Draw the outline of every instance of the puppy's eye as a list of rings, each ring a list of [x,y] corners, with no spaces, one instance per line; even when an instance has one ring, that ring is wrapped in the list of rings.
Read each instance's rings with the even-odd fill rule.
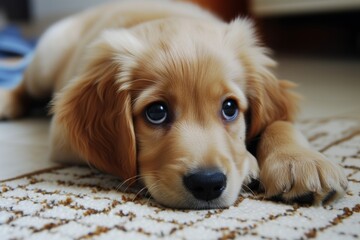
[[[223,102],[222,107],[222,116],[225,121],[229,122],[233,121],[237,118],[239,111],[238,106],[235,100],[231,99],[227,99]]]
[[[165,104],[161,102],[157,102],[150,105],[146,108],[145,113],[146,118],[151,124],[158,125],[162,124],[168,120],[168,112],[166,104]]]

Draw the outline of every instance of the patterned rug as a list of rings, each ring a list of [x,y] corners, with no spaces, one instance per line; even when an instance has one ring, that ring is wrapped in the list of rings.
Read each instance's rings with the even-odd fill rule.
[[[182,211],[163,208],[149,199],[138,194],[124,193],[119,190],[121,184],[117,179],[88,168],[76,167],[69,167],[54,169],[6,181],[0,182],[0,239],[86,239],[90,238],[103,239],[237,239],[304,239],[308,238],[327,239],[360,239],[360,121],[352,119],[337,119],[333,120],[321,120],[303,121],[298,125],[311,142],[313,147],[321,151],[331,160],[343,166],[350,182],[346,196],[332,205],[317,207],[310,207],[277,203],[264,200],[261,196],[246,194],[241,195],[235,205],[225,209],[193,211]]]

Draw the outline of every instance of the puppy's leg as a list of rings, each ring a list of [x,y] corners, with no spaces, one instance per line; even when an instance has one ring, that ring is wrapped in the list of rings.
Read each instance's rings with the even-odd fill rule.
[[[63,76],[67,69],[69,60],[74,52],[74,49],[81,36],[80,26],[76,18],[70,17],[55,24],[47,30],[40,40],[37,47],[32,61],[26,70],[21,84],[13,90],[6,90],[0,89],[0,119],[11,119],[21,117],[32,104],[37,102],[41,103],[48,100],[52,97],[52,93],[61,89],[64,85],[65,81]],[[66,41],[60,41],[66,36]]]
[[[15,88],[10,90],[0,89],[0,120],[9,119],[15,119],[21,117],[26,113],[33,107],[38,105],[43,107],[48,102],[51,96],[51,89],[47,89],[45,90],[41,87],[32,86],[35,82],[29,77],[29,71],[28,69],[24,76],[22,82]],[[34,67],[30,65],[30,70]],[[31,89],[35,89],[35,91]]]
[[[12,119],[20,117],[24,114],[26,110],[30,100],[29,94],[28,96],[26,89],[24,82],[23,82],[13,90],[6,90],[0,89],[0,120],[7,119]]]
[[[288,202],[313,203],[318,204],[327,202],[343,195],[347,187],[347,180],[341,168],[328,160],[320,153],[312,149],[303,135],[289,122],[277,121],[268,126],[263,133],[258,146],[257,155],[260,168],[260,179],[265,191],[266,197],[278,199]]]

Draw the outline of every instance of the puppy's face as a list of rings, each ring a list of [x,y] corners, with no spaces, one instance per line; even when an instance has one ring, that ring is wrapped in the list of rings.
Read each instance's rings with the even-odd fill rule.
[[[252,159],[245,146],[245,137],[246,127],[244,117],[248,104],[243,88],[245,87],[245,77],[244,70],[237,58],[227,48],[218,49],[222,44],[216,42],[206,43],[204,38],[195,36],[189,39],[175,32],[175,37],[161,41],[145,50],[142,56],[138,58],[132,81],[133,117],[138,152],[137,157],[139,173],[143,182],[152,196],[159,202],[167,206],[187,208],[204,208],[223,207],[232,204],[238,196],[243,180],[248,174]]]
[[[229,25],[220,23],[209,23],[200,21],[175,19],[155,21],[137,26],[129,30],[112,30],[105,33],[93,45],[89,50],[89,56],[81,75],[74,79],[55,101],[55,123],[64,130],[73,149],[84,159],[101,170],[118,176],[125,180],[138,176],[155,200],[167,206],[183,208],[212,208],[229,206],[235,201],[244,181],[257,174],[258,168],[255,158],[245,149],[245,132],[247,137],[257,135],[261,128],[278,113],[279,106],[271,103],[278,95],[274,86],[269,92],[274,92],[270,99],[266,93],[267,89],[273,81],[267,67],[273,63],[263,52],[262,48],[258,47],[249,23],[239,19]],[[245,124],[245,112],[251,123],[250,127]],[[269,79],[265,84],[264,77]]]

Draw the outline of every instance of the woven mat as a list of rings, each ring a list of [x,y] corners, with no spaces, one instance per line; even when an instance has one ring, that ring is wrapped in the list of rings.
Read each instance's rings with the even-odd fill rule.
[[[225,209],[193,211],[183,211],[162,208],[151,200],[138,195],[119,191],[120,182],[116,179],[88,168],[70,167],[49,170],[44,172],[6,181],[0,183],[0,239],[84,239],[88,238],[107,239],[230,239],[238,238],[293,239],[315,238],[322,239],[359,239],[360,235],[360,121],[348,119],[336,119],[334,120],[313,120],[299,123],[299,128],[304,132],[315,148],[327,155],[329,159],[343,165],[349,180],[349,189],[345,197],[332,205],[321,207],[308,207],[270,202],[262,199],[262,196],[254,196],[247,194],[241,195],[235,205]]]

